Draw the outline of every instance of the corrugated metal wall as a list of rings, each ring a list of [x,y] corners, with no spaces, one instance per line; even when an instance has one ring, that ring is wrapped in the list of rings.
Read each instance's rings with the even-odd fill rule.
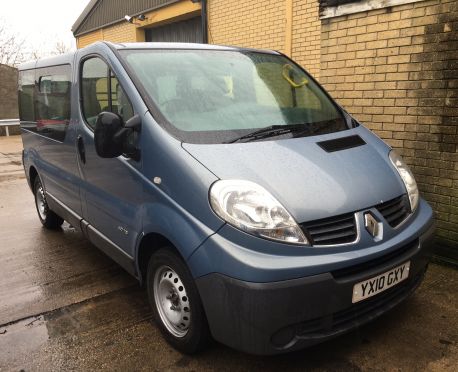
[[[203,42],[202,27],[202,21],[201,17],[195,17],[190,19],[145,30],[145,41],[162,42],[180,42],[201,43]]]
[[[123,19],[125,15],[132,15],[173,3],[177,2],[179,0],[100,0],[94,7],[87,17],[75,31],[76,36],[100,27]]]

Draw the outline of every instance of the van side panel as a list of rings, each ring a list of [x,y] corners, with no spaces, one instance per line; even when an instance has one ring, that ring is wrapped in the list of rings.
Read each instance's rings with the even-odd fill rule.
[[[39,176],[47,193],[60,200],[77,215],[81,215],[81,205],[79,191],[80,178],[75,153],[75,123],[71,120],[72,78],[70,61],[74,58],[70,56],[65,59],[64,64],[48,65],[41,61],[40,68],[19,71],[19,100],[22,138],[24,146],[24,163],[27,177],[30,177],[29,173],[32,166],[36,169]],[[69,219],[71,223],[79,226],[78,219]]]
[[[112,68],[107,62],[112,52],[104,45],[95,45],[77,53],[75,74],[79,80],[75,96],[79,98],[74,101],[75,111],[74,117],[77,124],[77,138],[79,148],[77,152],[78,161],[81,177],[81,194],[83,218],[90,225],[87,229],[90,241],[114,258],[124,254],[133,261],[133,252],[142,227],[141,210],[143,198],[141,175],[143,166],[142,161],[136,161],[123,156],[115,158],[102,158],[96,152],[94,142],[94,130],[96,119],[100,112],[114,110],[112,103],[113,98],[118,96],[114,83],[115,78],[119,80],[121,87],[125,86],[125,79],[121,78],[122,73]],[[88,75],[84,76],[86,66],[93,66],[89,74],[86,69]],[[108,80],[107,75],[109,71],[113,71],[116,75]]]
[[[67,131],[66,137],[63,143],[41,137],[37,139],[38,145],[36,164],[37,170],[44,184],[46,192],[64,204],[73,211],[80,216],[82,215],[79,188],[81,181],[77,165],[75,150],[75,132],[72,127],[72,130]]]
[[[166,134],[164,130],[155,122],[148,111],[143,117],[141,139],[142,156],[144,160],[144,194],[143,231],[145,235],[152,232],[161,234],[173,243],[185,260],[210,236],[225,224],[212,211],[209,204],[208,193],[209,187],[218,179],[201,164],[182,149],[180,142]]]
[[[108,159],[99,157],[95,150],[93,134],[81,120],[79,134],[84,142],[86,162],[80,165],[82,176],[81,192],[84,207],[83,218],[98,231],[110,239],[115,245],[119,247],[132,258],[136,241],[141,229],[141,208],[143,200],[143,194],[141,178],[141,165],[132,160],[122,157]]]

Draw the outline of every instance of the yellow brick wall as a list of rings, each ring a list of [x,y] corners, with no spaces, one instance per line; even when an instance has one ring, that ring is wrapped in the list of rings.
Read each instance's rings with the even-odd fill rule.
[[[223,44],[257,48],[262,48],[278,50],[291,56],[318,79],[320,71],[320,52],[321,22],[318,16],[318,0],[248,0],[243,2],[235,0],[208,0],[209,42],[215,44]],[[288,24],[288,3],[292,8],[291,23]],[[291,42],[287,37],[287,27],[291,27],[292,37]],[[292,45],[286,45],[289,41]]]
[[[247,0],[243,1],[233,0],[209,0],[208,7],[209,42],[213,44],[233,45],[238,46],[258,48],[265,48],[285,51],[285,2],[276,0]]]
[[[91,32],[78,37],[77,38],[77,46],[78,48],[82,48],[100,40],[103,40],[102,30],[98,30]]]
[[[321,28],[321,23],[319,16],[318,0],[293,0],[293,21],[292,58],[310,72],[315,78],[319,79],[320,69]]]
[[[82,48],[93,43],[97,41],[104,40],[114,42],[133,42],[137,41],[137,29],[134,25],[127,22],[121,22],[114,25],[106,27],[106,28],[88,33],[81,36],[77,39],[78,48]]]
[[[457,73],[458,59],[457,45],[458,35],[458,3],[453,0],[432,0],[323,20],[321,38],[321,64],[320,81],[335,99],[359,120],[402,153],[414,172],[423,195],[435,209],[438,235],[447,245],[458,247],[458,77]]]
[[[137,28],[134,25],[124,21],[120,23],[113,25],[103,29],[103,39],[107,41],[116,42],[136,42],[136,32]]]

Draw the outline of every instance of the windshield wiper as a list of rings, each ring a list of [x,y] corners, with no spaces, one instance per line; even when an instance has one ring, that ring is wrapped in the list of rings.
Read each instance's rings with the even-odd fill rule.
[[[304,124],[297,124],[293,125],[273,125],[259,129],[226,142],[224,143],[233,143],[238,142],[244,140],[253,140],[277,136],[288,133],[291,133],[299,131],[303,131],[305,128]]]

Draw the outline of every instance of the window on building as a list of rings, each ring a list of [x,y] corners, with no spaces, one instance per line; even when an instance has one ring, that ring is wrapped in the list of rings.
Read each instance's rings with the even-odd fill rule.
[[[99,58],[95,57],[87,60],[83,63],[82,70],[82,107],[84,118],[89,126],[94,130],[97,117],[102,111],[110,111],[118,114],[126,121],[133,116],[133,108],[125,92],[120,85],[118,80],[105,62]]]
[[[346,4],[353,3],[361,2],[363,0],[319,0],[320,6],[326,7],[330,7],[342,5]]]
[[[411,3],[418,2],[424,0],[319,0],[319,13],[321,19],[331,18],[366,11],[391,7]]]

